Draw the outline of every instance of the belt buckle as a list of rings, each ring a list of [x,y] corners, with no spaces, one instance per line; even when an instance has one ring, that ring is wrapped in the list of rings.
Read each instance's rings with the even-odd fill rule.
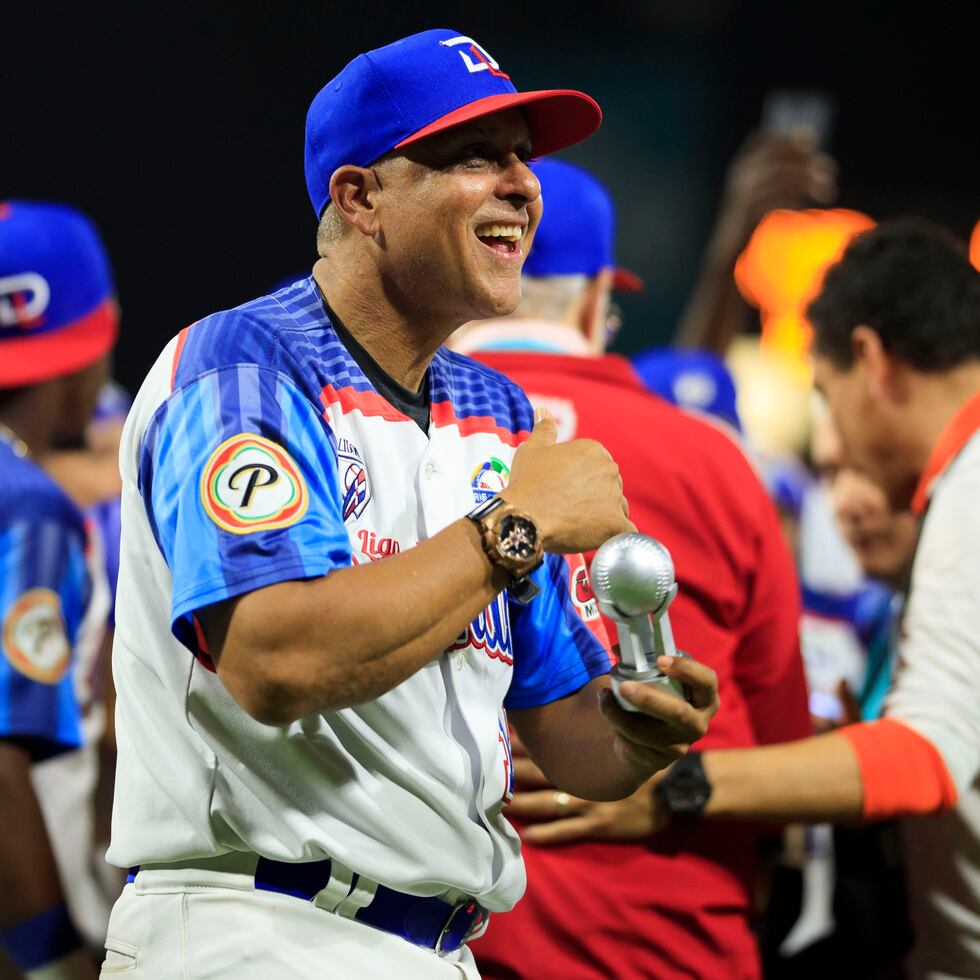
[[[437,938],[434,949],[437,955],[446,952],[451,952],[463,945],[466,937],[472,927],[472,923],[460,939],[459,943],[451,949],[444,950],[442,945],[443,941],[453,925],[456,916],[462,911],[471,911],[480,907],[474,898],[468,898],[457,902],[450,912]]]

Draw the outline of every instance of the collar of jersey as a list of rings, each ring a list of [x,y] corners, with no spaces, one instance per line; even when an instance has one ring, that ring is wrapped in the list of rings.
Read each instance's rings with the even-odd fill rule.
[[[928,506],[929,500],[936,486],[949,467],[980,429],[980,392],[976,392],[957,412],[936,441],[914,492],[911,506],[914,513],[923,514]]]

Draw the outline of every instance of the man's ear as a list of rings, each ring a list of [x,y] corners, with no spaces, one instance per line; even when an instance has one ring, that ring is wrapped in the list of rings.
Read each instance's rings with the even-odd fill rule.
[[[854,363],[862,369],[867,379],[869,393],[877,399],[897,400],[901,399],[903,385],[898,361],[886,351],[879,334],[871,326],[859,325],[852,331],[851,340]]]
[[[595,353],[603,353],[607,344],[606,329],[613,276],[613,269],[602,269],[589,283],[583,294],[578,327]]]
[[[335,170],[330,179],[329,189],[331,202],[337,213],[345,223],[352,226],[362,234],[373,237],[380,229],[377,201],[380,186],[375,170],[351,165],[343,165]]]

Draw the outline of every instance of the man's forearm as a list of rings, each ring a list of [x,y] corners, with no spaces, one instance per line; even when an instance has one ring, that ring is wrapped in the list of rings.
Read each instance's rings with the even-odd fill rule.
[[[4,929],[56,905],[63,900],[61,885],[42,813],[30,777],[30,758],[24,750],[13,744],[0,740],[0,846],[0,929]]]
[[[575,694],[541,708],[509,712],[509,716],[534,761],[556,788],[581,798],[598,801],[622,799],[630,794],[653,773],[651,767],[632,765],[613,750],[616,735],[598,709],[598,690],[611,686],[607,676],[594,679]],[[664,758],[663,766],[667,766],[672,759]]]
[[[369,564],[335,570],[322,579],[281,583],[259,590],[202,617],[222,680],[245,710],[267,724],[283,724],[314,711],[332,710],[372,700],[392,689],[445,650],[507,584],[507,576],[491,564],[483,551],[479,531],[472,522],[462,519],[427,541],[399,555]]]
[[[743,328],[748,320],[749,308],[739,293],[733,277],[734,260],[738,255],[718,254],[709,247],[704,257],[697,281],[686,306],[676,332],[675,342],[679,347],[709,350],[723,357],[732,340]]]
[[[702,760],[712,791],[703,816],[786,822],[843,822],[856,820],[861,816],[863,795],[861,776],[856,756],[849,742],[836,732],[779,745],[737,749],[714,750],[703,753]]]

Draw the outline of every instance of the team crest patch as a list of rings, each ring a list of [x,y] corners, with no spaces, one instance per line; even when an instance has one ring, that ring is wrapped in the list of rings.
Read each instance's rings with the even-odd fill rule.
[[[343,493],[342,512],[344,521],[360,519],[372,497],[365,464],[357,447],[349,439],[341,438],[338,442],[338,460],[340,480]]]
[[[471,479],[471,484],[475,501],[481,503],[493,497],[508,485],[510,475],[510,471],[506,464],[496,457],[492,458],[478,466],[473,472]]]
[[[222,529],[236,535],[287,527],[299,521],[306,512],[309,500],[307,486],[295,462],[284,449],[267,439],[254,433],[241,433],[226,440],[214,451],[202,473],[200,490],[202,502],[209,517]]]
[[[71,650],[63,618],[60,598],[55,591],[44,588],[36,588],[24,592],[8,610],[3,623],[3,650],[7,659],[18,672],[36,681],[46,684],[56,684],[63,678],[69,666]]]

